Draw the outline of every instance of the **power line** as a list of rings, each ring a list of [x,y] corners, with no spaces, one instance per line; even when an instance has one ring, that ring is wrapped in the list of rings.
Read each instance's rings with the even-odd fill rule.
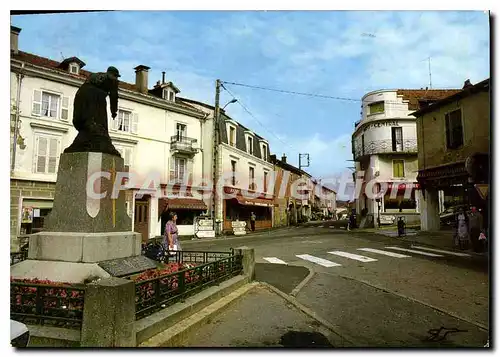
[[[278,140],[287,147],[297,152],[299,152],[299,151],[289,144],[285,143],[284,141],[271,131],[264,126],[255,116],[241,101],[240,99],[236,98],[236,96],[228,89],[223,85],[222,86],[233,98],[237,100],[236,102],[263,128],[269,133],[274,136]],[[223,82],[221,83],[225,83],[227,82]]]
[[[305,96],[311,97],[315,97],[327,99],[339,100],[355,102],[368,103],[368,104],[372,103],[376,103],[381,100],[364,101],[360,99],[343,97],[332,96],[320,94],[305,92],[299,92],[272,88],[260,86],[250,85],[241,83],[222,81],[222,83],[238,86],[250,88],[270,91],[288,94],[300,95]],[[396,105],[403,106],[409,103],[403,103],[396,101],[384,101],[385,104]],[[420,99],[425,99],[424,97]]]

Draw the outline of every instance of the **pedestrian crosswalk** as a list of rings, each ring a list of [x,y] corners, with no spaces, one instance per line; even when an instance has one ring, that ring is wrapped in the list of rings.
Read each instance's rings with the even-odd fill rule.
[[[369,248],[365,247],[361,248],[356,248],[356,251],[362,252],[367,255],[356,254],[351,252],[337,250],[324,252],[333,256],[328,259],[308,254],[297,254],[293,256],[303,261],[305,261],[329,268],[334,267],[340,267],[350,260],[365,263],[377,262],[380,256],[402,259],[403,258],[410,258],[416,256],[423,256],[435,258],[441,258],[446,255],[459,256],[461,257],[470,256],[469,254],[412,245],[412,249],[394,246],[387,246],[382,249]],[[287,265],[291,262],[278,257],[263,257],[262,259],[269,263]]]

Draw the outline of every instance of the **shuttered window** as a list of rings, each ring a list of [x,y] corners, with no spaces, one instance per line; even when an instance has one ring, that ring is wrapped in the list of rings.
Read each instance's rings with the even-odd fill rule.
[[[463,144],[463,131],[461,113],[461,109],[459,109],[448,113],[445,115],[446,137],[447,149],[455,149],[460,148]]]
[[[69,120],[69,114],[70,98],[65,96],[61,96],[57,94],[45,91],[39,90],[34,90],[33,94],[32,103],[32,116],[39,116],[51,118],[59,118],[62,120]]]
[[[402,131],[402,127],[393,127],[392,129],[391,127],[392,135],[392,150],[398,152],[402,152],[403,150],[403,142]]]
[[[114,145],[118,152],[119,151],[121,155],[121,156],[124,160],[124,165],[129,167],[132,166],[132,160],[133,148],[129,147],[124,147],[116,145]]]
[[[404,160],[393,160],[393,177],[398,178],[400,178],[405,177],[404,166]]]
[[[35,173],[53,174],[57,172],[59,158],[60,154],[61,140],[59,137],[39,134],[35,136],[35,147],[34,170]]]
[[[385,109],[384,106],[384,102],[382,101],[380,102],[378,102],[369,104],[369,114],[383,113]]]

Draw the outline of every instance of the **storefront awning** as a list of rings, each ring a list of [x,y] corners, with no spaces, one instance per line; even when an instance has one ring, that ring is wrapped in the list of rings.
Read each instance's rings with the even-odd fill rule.
[[[237,195],[236,199],[240,205],[256,206],[271,207],[272,207],[274,203],[272,200],[269,200],[257,198],[245,198]]]
[[[169,199],[163,198],[158,200],[158,211],[160,215],[165,209],[173,210],[182,209],[203,210],[207,210],[207,207],[203,200],[191,198],[173,198]]]

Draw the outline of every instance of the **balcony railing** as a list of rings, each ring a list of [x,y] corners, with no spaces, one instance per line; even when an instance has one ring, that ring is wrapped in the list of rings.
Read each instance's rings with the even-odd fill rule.
[[[187,137],[178,135],[174,135],[176,136],[171,136],[170,143],[171,141],[171,150],[173,150],[185,153],[190,153],[192,154],[197,152],[198,148],[196,147],[197,139]]]
[[[389,140],[376,140],[368,142],[365,142],[364,151],[361,143],[354,146],[354,159],[357,159],[363,156],[368,155],[388,153],[418,153],[417,139],[411,139],[403,140],[402,145],[400,144],[396,146],[395,151],[394,149],[392,140],[388,139]]]

